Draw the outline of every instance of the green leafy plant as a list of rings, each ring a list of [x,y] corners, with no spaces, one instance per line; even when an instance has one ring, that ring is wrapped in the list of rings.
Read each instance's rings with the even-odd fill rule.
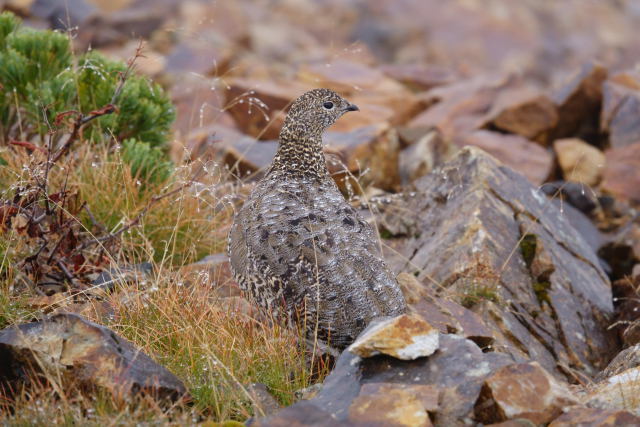
[[[128,160],[136,164],[136,170],[149,163],[148,159],[135,157],[150,155],[155,163],[162,157],[161,168],[164,172],[153,173],[154,180],[167,175],[166,152],[161,150],[166,147],[171,125],[175,117],[175,110],[164,90],[158,85],[141,76],[131,73],[131,64],[110,60],[95,52],[88,52],[75,59],[67,36],[63,33],[24,28],[13,14],[7,12],[0,14],[0,104],[0,146],[16,141],[26,141],[55,149],[70,133],[61,131],[63,122],[67,119],[75,124],[83,118],[81,135],[85,141],[107,144],[130,139]],[[142,145],[137,150],[132,147],[133,143]]]
[[[164,152],[158,148],[152,146],[148,143],[139,141],[134,139],[127,139],[122,145],[122,158],[130,167],[131,175],[137,179],[144,182],[161,183],[166,181],[170,177],[173,170],[173,166],[172,162],[168,161]]]

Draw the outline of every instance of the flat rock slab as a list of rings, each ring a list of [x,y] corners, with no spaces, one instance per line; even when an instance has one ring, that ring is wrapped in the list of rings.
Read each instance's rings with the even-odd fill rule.
[[[388,426],[431,426],[430,418],[425,415],[431,413],[436,425],[454,425],[464,419],[470,420],[474,405],[478,397],[485,378],[498,369],[514,362],[513,358],[505,354],[495,353],[483,353],[477,345],[470,340],[451,334],[441,334],[439,348],[434,354],[411,361],[404,361],[386,356],[379,356],[363,359],[347,351],[340,356],[333,371],[327,378],[321,391],[310,400],[297,403],[270,417],[257,420],[252,426],[322,426],[327,425],[362,426],[381,425]]]
[[[91,322],[78,315],[65,313],[55,315],[38,322],[23,324],[0,331],[0,382],[11,387],[26,382],[32,370],[56,376],[61,373],[71,379],[78,381],[81,385],[106,389],[115,396],[125,398],[140,393],[174,401],[186,396],[186,388],[180,380],[166,369],[155,362],[131,343],[107,328]]]
[[[555,375],[567,374],[567,378],[573,378],[573,370],[592,376],[604,367],[615,351],[616,345],[612,332],[607,330],[613,310],[611,285],[593,249],[546,196],[523,177],[477,148],[467,147],[451,161],[416,182],[416,192],[393,202],[399,204],[386,210],[384,223],[392,223],[402,211],[401,225],[397,228],[408,236],[403,245],[396,248],[406,260],[400,271],[415,273],[431,295],[452,298],[481,316],[496,338],[493,347],[498,351],[536,361]]]

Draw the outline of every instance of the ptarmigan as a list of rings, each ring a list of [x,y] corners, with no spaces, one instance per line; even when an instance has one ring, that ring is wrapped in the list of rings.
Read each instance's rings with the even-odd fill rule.
[[[266,174],[253,190],[235,217],[229,236],[229,253],[233,274],[240,287],[268,312],[294,320],[304,327],[307,341],[319,343],[323,351],[333,353],[348,346],[373,318],[384,316],[395,316],[406,311],[406,303],[394,276],[384,263],[374,230],[346,201],[328,172],[322,148],[322,133],[347,111],[359,111],[357,107],[329,89],[315,89],[304,94],[293,103],[280,133],[278,150]]]

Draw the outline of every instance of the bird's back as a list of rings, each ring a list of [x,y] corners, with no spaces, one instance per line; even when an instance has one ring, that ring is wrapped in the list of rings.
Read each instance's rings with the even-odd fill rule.
[[[230,256],[232,268],[239,284],[264,308],[278,314],[297,315],[304,311],[308,338],[317,336],[320,341],[329,342],[332,347],[342,348],[352,342],[360,331],[375,317],[397,315],[407,308],[394,276],[384,264],[373,229],[346,201],[330,178],[284,177],[275,174],[268,177],[256,187],[236,216],[230,235]]]

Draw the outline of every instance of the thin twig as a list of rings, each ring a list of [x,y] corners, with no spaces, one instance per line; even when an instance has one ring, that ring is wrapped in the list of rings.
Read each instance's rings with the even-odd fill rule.
[[[68,111],[61,113],[56,116],[56,124],[58,124],[66,117],[70,115],[76,115],[76,120],[74,121],[71,133],[63,145],[53,157],[49,163],[56,163],[62,156],[68,152],[70,148],[77,139],[82,137],[82,130],[85,125],[94,120],[102,116],[118,112],[117,101],[121,93],[128,78],[135,67],[135,63],[138,58],[143,57],[142,51],[144,46],[143,40],[140,42],[133,57],[128,60],[127,67],[124,72],[120,73],[120,77],[119,82],[115,90],[110,103],[99,109],[90,112],[86,115],[74,110]]]

